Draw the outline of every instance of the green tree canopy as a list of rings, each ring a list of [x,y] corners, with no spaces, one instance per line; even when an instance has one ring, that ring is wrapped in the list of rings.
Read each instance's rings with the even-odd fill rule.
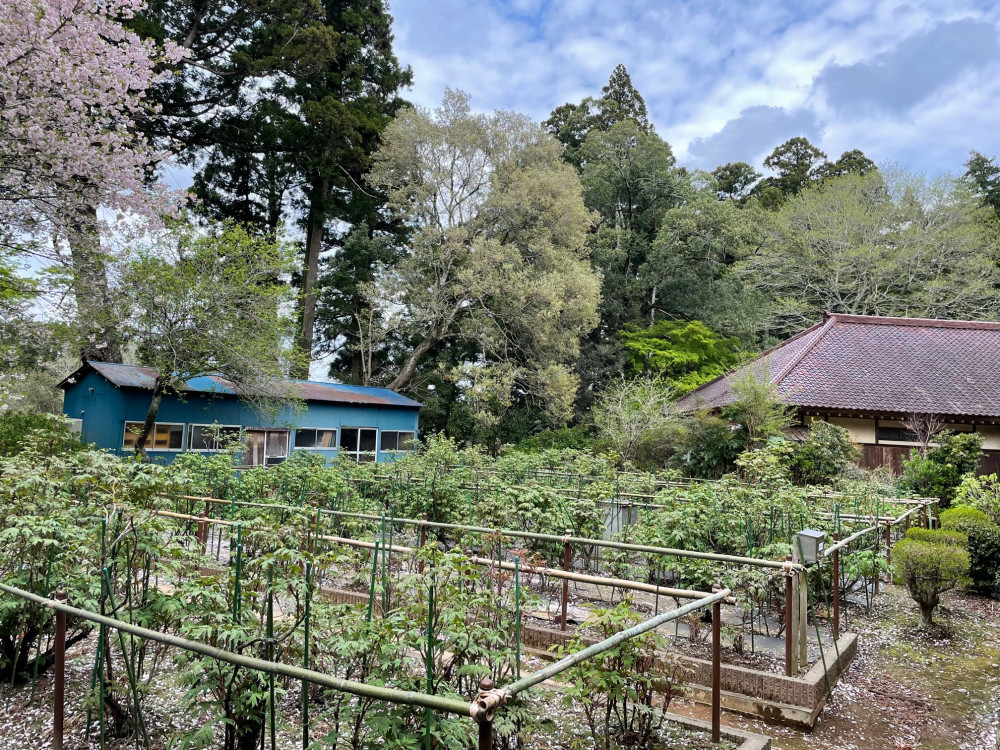
[[[166,249],[142,248],[121,269],[119,315],[127,341],[135,348],[140,362],[158,372],[145,422],[135,444],[141,454],[164,394],[179,390],[188,379],[205,375],[223,376],[242,397],[260,401],[291,396],[280,392],[275,383],[284,380],[292,364],[286,342],[290,329],[279,309],[290,300],[289,287],[279,279],[292,268],[288,248],[252,234],[233,224],[202,234],[184,232],[175,237],[176,246]]]
[[[969,159],[964,164],[966,170],[963,175],[963,180],[976,194],[984,205],[989,206],[1000,218],[1000,166],[997,165],[994,157],[987,157],[976,151],[971,151]]]
[[[736,264],[755,256],[767,242],[770,215],[753,199],[744,207],[733,201],[719,201],[713,188],[699,191],[686,203],[670,209],[663,215],[659,232],[640,271],[642,282],[651,303],[650,318],[663,317],[702,320],[712,329],[737,336],[748,345],[753,342],[766,315],[767,304],[757,290],[745,284],[735,270]]]
[[[600,279],[591,271],[584,238],[591,220],[583,204],[580,182],[574,171],[561,159],[561,146],[527,118],[507,111],[478,116],[471,111],[467,94],[448,90],[438,110],[404,109],[387,129],[372,170],[371,182],[387,192],[391,212],[414,229],[405,257],[382,277],[378,303],[391,328],[410,342],[388,387],[407,390],[423,361],[436,350],[458,340],[476,345],[482,366],[512,363],[520,369],[519,382],[545,404],[554,423],[567,420],[566,393],[575,393],[576,381],[566,369],[579,353],[579,341],[595,324]]]
[[[734,162],[719,166],[711,174],[716,179],[719,196],[733,200],[745,198],[751,188],[762,175],[746,162]]]
[[[950,177],[930,181],[897,171],[879,171],[832,178],[800,191],[775,214],[773,223],[764,225],[766,238],[757,252],[740,261],[739,271],[745,282],[775,300],[769,327],[774,332],[793,333],[817,321],[825,311],[854,314],[899,315],[939,318],[992,319],[1000,309],[995,291],[1000,279],[995,259],[1000,251],[1000,227],[990,209],[983,208],[975,195]]]
[[[623,346],[629,357],[633,373],[639,375],[654,375],[666,378],[675,392],[679,395],[721,375],[739,363],[742,358],[738,339],[719,336],[701,321],[661,321],[645,329],[632,326],[620,332]]]

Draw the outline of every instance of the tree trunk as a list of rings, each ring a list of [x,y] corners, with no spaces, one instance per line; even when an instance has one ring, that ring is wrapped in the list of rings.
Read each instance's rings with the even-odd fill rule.
[[[422,358],[438,343],[442,340],[442,336],[436,334],[436,332],[422,340],[414,349],[401,370],[394,379],[387,387],[391,390],[397,392],[407,387],[411,381],[415,373],[416,368]]]
[[[921,625],[926,628],[930,628],[934,625],[932,617],[933,612],[937,605],[937,598],[932,602],[924,601],[920,601],[919,604],[921,615]]]
[[[414,349],[397,376],[387,387],[391,390],[397,392],[407,387],[414,376],[416,368],[420,361],[434,346],[443,341],[464,303],[458,302],[444,319],[433,325],[428,333]]]
[[[73,273],[72,278],[73,293],[76,301],[78,323],[80,331],[81,355],[86,358],[110,362],[120,362],[122,358],[121,342],[112,313],[112,300],[107,278],[106,264],[101,248],[96,207],[88,206],[78,211],[76,220],[67,231],[67,239],[70,249]]]
[[[136,438],[135,449],[135,454],[143,461],[148,461],[148,455],[145,447],[147,439],[154,428],[159,409],[166,386],[167,380],[161,376],[157,376],[150,404],[142,427]]]
[[[316,285],[325,224],[325,208],[328,180],[322,177],[314,179],[311,186],[305,252],[302,274],[301,319],[301,327],[296,344],[300,359],[293,371],[293,376],[302,379],[308,379],[313,345],[316,314]]]

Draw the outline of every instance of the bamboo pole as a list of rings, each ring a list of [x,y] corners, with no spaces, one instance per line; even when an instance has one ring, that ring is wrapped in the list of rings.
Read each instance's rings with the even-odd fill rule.
[[[402,704],[429,708],[447,713],[468,716],[470,712],[470,703],[441,696],[433,696],[414,691],[408,691],[367,684],[336,677],[278,662],[272,662],[220,649],[203,643],[140,627],[123,621],[71,606],[4,584],[0,584],[0,591],[69,615],[142,638],[185,650],[244,668],[309,682],[318,686],[372,699]]]
[[[667,555],[768,568],[782,569],[786,567],[784,562],[762,559],[636,544],[617,542],[610,540],[529,532],[426,521],[417,519],[397,518],[396,523],[418,527],[423,522],[430,528],[488,534],[499,534],[510,537],[560,543],[568,541],[574,544],[600,547],[651,554]],[[381,516],[340,511],[324,510],[326,514],[353,518],[361,520],[379,521]],[[178,518],[196,518],[165,511],[154,511],[156,515]],[[253,504],[260,507],[273,508],[278,506],[263,504]]]
[[[835,641],[839,638],[840,628],[840,577],[839,554],[839,548],[835,548],[833,552],[833,633]],[[834,531],[833,538],[836,543],[838,538],[838,534]]]
[[[791,571],[786,571],[785,606],[785,672],[786,676],[792,676],[793,672],[794,647],[793,640],[794,625],[793,620],[793,597],[794,595]]]
[[[304,629],[303,672],[309,671],[310,651],[310,635],[311,575],[311,561],[306,561],[305,568],[305,580],[306,590],[305,594]],[[305,678],[301,678],[302,698],[302,744],[303,750],[307,750],[309,743],[309,712],[308,708],[309,700],[308,682]]]
[[[510,698],[546,680],[554,677],[575,665],[606,652],[625,641],[654,629],[665,623],[678,619],[688,614],[726,599],[730,596],[731,592],[728,588],[708,595],[704,598],[652,618],[613,635],[606,639],[565,657],[542,669],[515,682],[500,690],[505,698]],[[478,711],[486,711],[491,707],[480,704],[477,707]]]

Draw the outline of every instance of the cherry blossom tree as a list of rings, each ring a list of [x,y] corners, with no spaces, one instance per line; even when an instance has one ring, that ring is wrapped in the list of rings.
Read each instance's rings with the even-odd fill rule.
[[[0,4],[0,249],[8,255],[29,253],[69,261],[74,294],[85,337],[100,338],[110,321],[102,320],[102,311],[108,310],[107,279],[101,251],[99,214],[106,223],[125,217],[157,221],[171,202],[167,189],[151,179],[165,156],[155,152],[136,127],[138,119],[150,114],[144,95],[151,85],[170,76],[170,64],[179,60],[184,49],[172,44],[160,48],[121,25],[143,7],[143,0],[3,0]]]

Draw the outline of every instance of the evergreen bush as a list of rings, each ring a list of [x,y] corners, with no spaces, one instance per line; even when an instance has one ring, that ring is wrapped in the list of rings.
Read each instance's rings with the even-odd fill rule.
[[[968,543],[968,538],[965,534],[953,530],[935,529],[927,529],[919,527],[913,527],[908,529],[905,535],[905,539],[908,540],[963,547],[967,547]]]
[[[982,436],[976,433],[952,433],[945,431],[936,436],[937,445],[922,456],[915,450],[904,462],[903,473],[899,482],[901,490],[920,496],[939,498],[942,508],[949,508],[959,487],[967,477],[975,474],[982,455]]]
[[[933,626],[933,612],[940,602],[940,594],[967,583],[970,566],[970,559],[968,551],[953,545],[905,539],[894,546],[892,559],[894,578],[898,584],[906,585],[910,595],[920,607],[922,626],[927,627]]]
[[[860,450],[853,442],[849,431],[842,427],[822,421],[814,421],[811,425],[808,439],[797,446],[790,459],[790,468],[796,484],[805,485],[828,484],[848,473],[860,457]]]
[[[1000,592],[1000,527],[993,523],[985,512],[963,506],[946,510],[941,513],[942,528],[967,535],[970,561],[970,588],[977,593],[995,598]]]

